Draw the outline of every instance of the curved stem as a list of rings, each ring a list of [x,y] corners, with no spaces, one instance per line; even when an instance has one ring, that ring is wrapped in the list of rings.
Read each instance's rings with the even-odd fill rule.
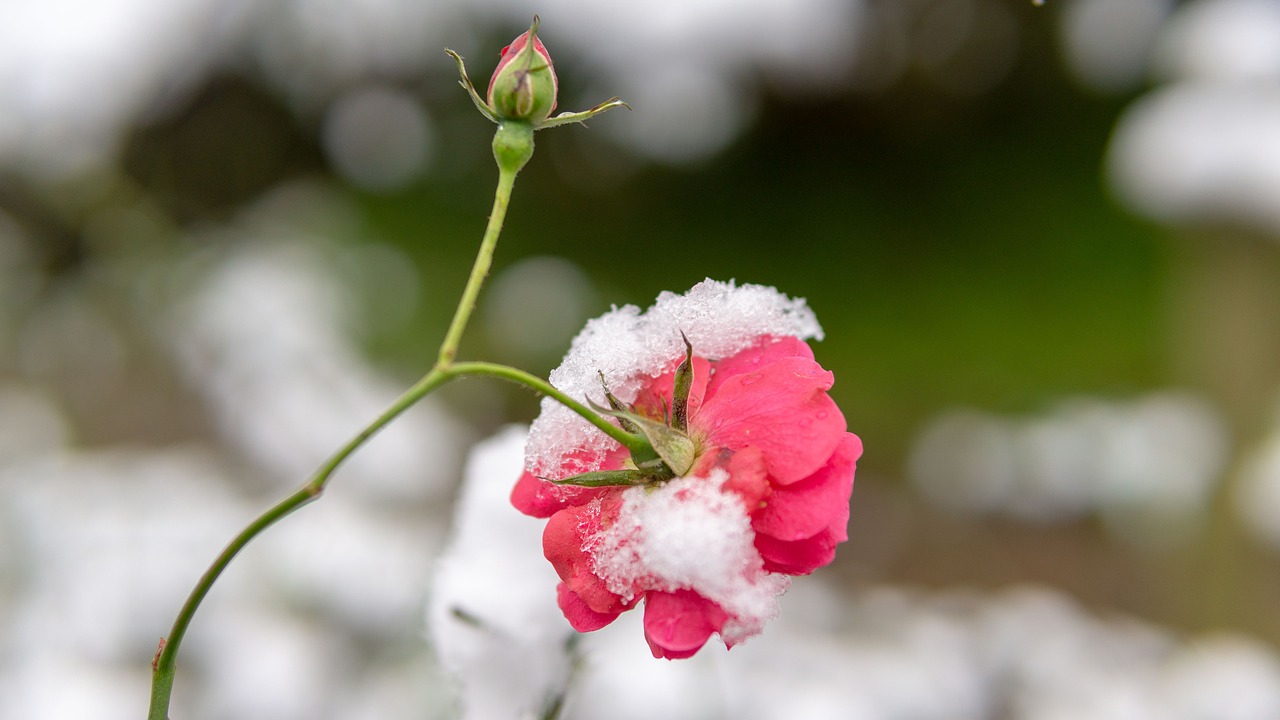
[[[372,436],[428,394],[452,379],[470,375],[487,376],[510,381],[552,398],[568,407],[624,446],[634,449],[642,440],[639,436],[628,433],[562,392],[543,379],[516,368],[489,362],[465,362],[434,368],[399,398],[381,415],[327,459],[306,484],[265,512],[243,529],[222,551],[198,581],[180,611],[155,661],[150,720],[165,720],[175,674],[177,653],[196,610],[221,574],[239,552],[252,540],[276,522],[319,497],[338,467]]]
[[[176,668],[176,658],[186,632],[197,609],[218,578],[238,553],[251,541],[276,522],[320,496],[337,468],[372,436],[432,391],[451,379],[452,375],[434,367],[430,372],[403,394],[380,416],[328,458],[304,485],[258,517],[242,530],[222,551],[202,576],[187,598],[153,664],[152,694],[148,720],[166,720]]]
[[[238,552],[251,540],[271,525],[317,497],[309,483],[278,503],[247,526],[228,544],[202,576],[186,600],[153,663],[153,677],[151,701],[148,716],[149,720],[166,720],[176,667],[176,656],[194,613],[214,583]]]
[[[337,468],[372,436],[405,411],[435,389],[454,378],[468,373],[450,369],[480,290],[488,272],[505,217],[518,168],[501,167],[493,206],[480,247],[463,293],[441,346],[435,366],[398,399],[381,415],[333,454],[303,486],[262,514],[242,530],[222,551],[201,577],[180,609],[168,636],[164,638],[153,662],[153,680],[148,720],[166,720],[176,671],[176,659],[187,630],[200,604],[228,565],[247,544],[276,522],[320,496]]]
[[[581,403],[573,399],[544,380],[519,369],[495,363],[481,362],[466,362],[454,364],[449,371],[452,376],[473,375],[487,376],[502,379],[522,385],[538,393],[551,397],[585,419],[603,432],[631,450],[644,450],[650,447],[642,436],[627,432]]]

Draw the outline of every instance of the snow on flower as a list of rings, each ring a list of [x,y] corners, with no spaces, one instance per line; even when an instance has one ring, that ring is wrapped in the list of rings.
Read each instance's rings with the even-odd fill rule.
[[[692,441],[696,457],[687,471],[628,486],[586,487],[556,483],[587,472],[635,469],[627,449],[552,400],[546,400],[529,433],[525,471],[512,493],[513,505],[530,516],[550,518],[543,535],[544,552],[561,579],[557,592],[560,609],[575,629],[585,632],[601,628],[644,599],[645,636],[655,657],[682,658],[695,654],[714,632],[730,647],[758,634],[778,612],[777,598],[788,589],[791,576],[809,573],[833,560],[836,545],[847,539],[848,503],[861,444],[828,394],[834,377],[816,362],[806,340],[821,337],[821,328],[803,300],[788,298],[772,288],[704,280],[682,296],[664,292],[647,312],[628,305],[589,322],[550,381],[569,396],[601,398],[605,385],[616,401],[648,420],[672,424]],[[693,371],[687,394],[675,389],[682,364]],[[671,419],[687,404],[687,428]]]

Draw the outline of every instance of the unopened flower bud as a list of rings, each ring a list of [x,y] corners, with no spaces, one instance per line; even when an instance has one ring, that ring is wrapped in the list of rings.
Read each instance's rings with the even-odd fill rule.
[[[462,57],[452,50],[445,50],[457,63],[462,87],[466,89],[473,103],[483,116],[499,125],[493,141],[494,155],[501,171],[516,174],[532,156],[534,131],[556,126],[581,123],[606,111],[618,107],[629,107],[626,103],[615,97],[582,112],[566,112],[551,118],[557,104],[558,81],[548,51],[538,38],[539,17],[535,16],[529,30],[519,36],[502,51],[501,59],[492,76],[486,98],[482,98],[468,76]]]
[[[557,103],[558,81],[548,52],[536,33],[536,23],[534,27],[519,36],[503,49],[501,59],[492,76],[487,95],[488,104],[499,119],[523,121],[537,124],[547,119],[554,110]]]

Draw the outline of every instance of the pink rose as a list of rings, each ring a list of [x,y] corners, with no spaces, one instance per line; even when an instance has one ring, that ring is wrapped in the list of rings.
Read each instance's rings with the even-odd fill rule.
[[[544,553],[559,574],[558,603],[571,625],[582,632],[600,629],[643,599],[645,636],[655,657],[691,657],[716,632],[729,647],[759,633],[777,611],[777,599],[789,586],[790,576],[805,575],[833,560],[836,545],[845,541],[855,466],[863,447],[828,394],[834,376],[815,362],[811,348],[802,339],[765,334],[725,358],[698,357],[695,337],[692,384],[688,394],[688,434],[697,451],[693,466],[683,477],[632,487],[585,487],[557,484],[525,471],[511,494],[514,506],[530,516],[550,518],[543,536]],[[636,372],[640,385],[632,404],[636,413],[662,422],[675,403],[673,388],[679,356],[652,372]],[[608,470],[624,469],[628,452],[616,444],[600,452],[586,447],[561,454],[558,480],[585,466]]]

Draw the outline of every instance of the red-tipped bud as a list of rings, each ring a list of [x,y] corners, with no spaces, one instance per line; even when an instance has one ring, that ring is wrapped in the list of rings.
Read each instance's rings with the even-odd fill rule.
[[[468,76],[461,55],[451,50],[444,51],[456,61],[463,86],[482,115],[499,126],[493,141],[494,156],[501,170],[513,175],[521,169],[532,155],[534,131],[551,127],[581,123],[617,106],[629,107],[616,96],[583,112],[567,112],[551,118],[557,104],[558,81],[547,49],[538,38],[539,17],[535,16],[529,30],[518,37],[502,51],[500,61],[492,76],[486,98],[482,98]]]
[[[557,105],[558,81],[553,68],[552,61],[544,45],[537,36],[535,26],[518,37],[503,50],[500,61],[492,76],[487,95],[488,105],[499,119],[524,121],[536,124],[546,120]]]

